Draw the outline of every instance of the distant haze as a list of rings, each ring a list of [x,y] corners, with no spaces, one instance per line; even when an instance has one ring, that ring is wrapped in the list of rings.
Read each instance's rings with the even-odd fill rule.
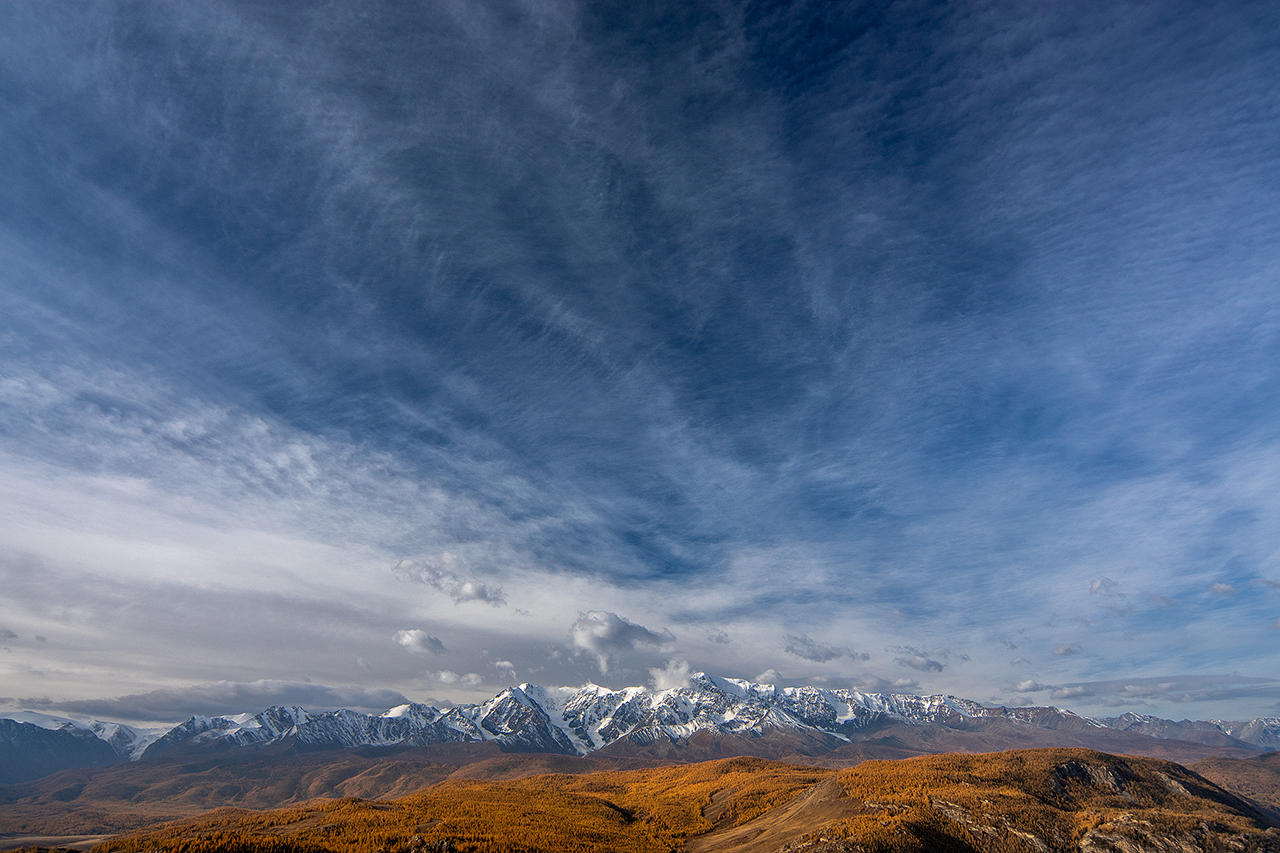
[[[1066,706],[1083,714],[1241,720],[1280,713],[1280,9],[1269,3],[458,3],[212,3],[3,3],[0,15],[0,708],[153,722],[287,705],[379,711],[404,701],[473,702],[515,683],[678,686],[697,670],[773,683],[960,695],[991,704]]]

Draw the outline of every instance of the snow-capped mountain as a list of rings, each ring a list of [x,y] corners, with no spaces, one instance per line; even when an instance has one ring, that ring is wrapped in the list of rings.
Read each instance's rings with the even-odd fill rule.
[[[1267,750],[1280,749],[1280,718],[1259,718],[1249,721],[1175,721],[1129,712],[1117,717],[1100,719],[1101,723],[1113,729],[1138,733],[1157,738],[1174,739],[1208,743],[1213,740],[1230,739]]]
[[[137,760],[149,745],[165,734],[168,729],[160,728],[138,728],[121,723],[96,720],[79,720],[27,711],[0,713],[0,719],[7,719],[36,726],[49,731],[60,731],[73,730],[91,733],[98,739],[106,742],[121,759]]]
[[[97,721],[78,721],[23,712],[10,718],[47,729],[97,735],[123,758],[153,757],[171,752],[205,752],[277,745],[297,751],[376,746],[422,746],[445,743],[497,742],[503,750],[584,755],[620,742],[643,746],[661,741],[680,743],[705,730],[718,735],[758,736],[783,729],[826,740],[830,744],[864,738],[879,727],[892,724],[970,730],[992,725],[1029,729],[1130,732],[1150,737],[1197,741],[1209,745],[1265,750],[1280,747],[1280,719],[1266,718],[1243,722],[1214,721],[1176,722],[1133,714],[1098,720],[1053,707],[993,708],[956,696],[873,693],[816,687],[785,688],[699,673],[686,686],[661,691],[638,687],[615,690],[591,684],[578,688],[550,688],[527,684],[507,689],[485,702],[444,709],[408,703],[376,716],[349,710],[311,712],[299,707],[273,707],[259,713],[212,717],[196,716],[164,733]]]
[[[486,702],[444,710],[420,704],[402,705],[376,717],[343,710],[312,714],[300,708],[272,708],[256,715],[193,718],[160,738],[145,754],[152,757],[169,750],[218,749],[286,742],[301,750],[387,745],[419,746],[439,743],[496,741],[506,750],[584,755],[623,740],[640,745],[662,740],[680,742],[703,730],[725,735],[760,735],[771,729],[802,731],[847,741],[882,723],[958,728],[996,719],[1027,728],[1131,731],[1134,721],[1124,718],[1100,721],[1057,708],[992,708],[954,696],[869,693],[816,687],[784,688],[697,673],[685,687],[659,691],[638,687],[615,690],[590,684],[580,688],[549,688],[525,684],[505,690]],[[1258,719],[1249,723],[1195,723],[1219,731],[1244,748],[1271,748],[1280,728]],[[1185,734],[1181,724],[1157,725],[1157,718],[1144,718],[1147,736],[1177,738]]]

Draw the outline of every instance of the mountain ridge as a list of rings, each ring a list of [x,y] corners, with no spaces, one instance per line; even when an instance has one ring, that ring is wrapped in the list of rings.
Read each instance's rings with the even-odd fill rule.
[[[1131,713],[1109,718],[1093,718],[1051,706],[989,706],[956,696],[878,693],[810,686],[784,687],[697,673],[684,686],[662,690],[633,686],[616,690],[589,683],[579,688],[545,687],[527,683],[505,689],[487,701],[444,709],[412,702],[375,715],[344,709],[314,713],[298,706],[273,706],[253,715],[195,716],[169,729],[149,730],[100,721],[79,721],[28,712],[17,714],[16,732],[27,725],[62,734],[64,743],[91,747],[93,758],[52,761],[46,771],[104,763],[103,753],[84,738],[91,736],[109,746],[120,761],[171,754],[223,752],[242,749],[310,751],[364,747],[415,747],[439,744],[496,742],[501,751],[585,756],[609,747],[632,749],[688,742],[697,732],[758,738],[768,732],[791,732],[810,739],[817,750],[866,739],[885,726],[935,727],[945,731],[971,731],[994,725],[1020,731],[1119,732],[1227,749],[1266,752],[1280,746],[1280,718],[1258,718],[1248,721],[1174,721]],[[22,759],[22,738],[10,737],[0,748]]]

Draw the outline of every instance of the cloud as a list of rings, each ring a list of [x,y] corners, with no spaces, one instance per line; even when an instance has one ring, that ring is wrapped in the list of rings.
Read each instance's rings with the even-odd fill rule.
[[[784,680],[783,676],[776,669],[770,668],[759,674],[752,679],[755,683],[764,684],[778,684]]]
[[[1081,646],[1077,643],[1069,644],[1056,644],[1051,651],[1053,655],[1059,657],[1073,656],[1079,654],[1083,651]]]
[[[731,643],[731,638],[727,633],[722,630],[708,635],[709,640],[717,644],[727,644]]]
[[[1211,592],[1220,597],[1228,597],[1236,595],[1236,588],[1230,584],[1218,582],[1213,584],[1210,588]]]
[[[649,671],[651,683],[654,689],[659,691],[687,687],[690,683],[690,667],[686,660],[672,659],[662,668],[650,668]]]
[[[816,641],[806,634],[784,636],[786,652],[800,658],[814,662],[823,663],[846,655],[855,660],[869,660],[869,656],[865,653],[857,653],[847,648],[823,644]]]
[[[607,673],[610,659],[633,651],[640,646],[659,648],[674,641],[675,637],[666,629],[659,633],[629,621],[612,612],[604,611],[589,611],[580,615],[571,628],[572,642],[576,648],[592,653],[597,657],[601,673]]]
[[[440,654],[447,651],[441,640],[428,634],[422,629],[405,629],[397,632],[394,636],[395,641],[409,651],[415,653],[431,653]]]
[[[109,720],[176,722],[194,715],[221,715],[256,712],[275,705],[296,705],[319,711],[347,708],[375,714],[408,701],[402,694],[394,690],[353,687],[335,687],[303,682],[261,680],[252,682],[219,682],[179,688],[157,690],[107,699],[62,701],[33,698],[21,699],[20,704],[32,710],[53,711],[91,716]]]
[[[0,640],[15,639],[19,636],[16,633],[10,630],[6,629],[0,629]]]
[[[967,654],[954,655],[949,649],[941,648],[931,651],[927,651],[911,646],[890,647],[886,650],[899,655],[895,660],[899,665],[925,672],[942,672],[947,664],[952,658],[964,662],[970,659]]]
[[[1045,685],[1033,680],[1026,680],[1012,685],[1009,689],[1015,692],[1022,693],[1038,692],[1046,690],[1052,689],[1052,685]]]
[[[501,586],[462,578],[452,570],[460,564],[459,558],[449,552],[443,552],[435,557],[418,561],[406,559],[397,564],[395,571],[397,575],[438,590],[449,596],[457,604],[474,601],[500,607],[506,603],[506,595]]]
[[[3,526],[0,548],[113,579],[120,596],[95,605],[47,583],[39,619],[0,611],[0,621],[56,638],[60,657],[36,648],[60,695],[102,695],[100,684],[189,682],[313,672],[333,661],[400,652],[385,641],[401,625],[449,623],[450,638],[514,637],[501,652],[527,671],[545,644],[589,605],[628,613],[642,624],[682,624],[681,607],[712,613],[738,638],[702,663],[753,671],[771,663],[780,633],[825,624],[888,626],[847,640],[858,648],[911,642],[909,619],[949,637],[989,637],[1077,600],[1095,577],[1095,607],[1122,617],[1152,590],[1191,601],[1229,552],[1260,568],[1274,555],[1277,402],[1269,365],[1277,329],[1273,184],[1278,95],[1255,82],[1267,47],[1237,36],[1274,20],[1261,4],[1186,5],[1184,15],[1132,15],[1123,5],[1094,4],[1079,21],[1045,3],[1012,17],[892,3],[870,20],[809,4],[775,4],[757,16],[700,14],[675,32],[661,13],[616,17],[600,4],[513,4],[492,15],[483,4],[417,4],[356,19],[299,3],[269,21],[246,4],[52,4],[7,15],[0,74],[38,110],[6,114],[0,180],[19,201],[0,213],[0,337],[7,345],[0,391],[0,518],[44,515],[58,524]],[[1176,668],[1252,668],[1273,652],[1272,612],[1239,594],[1225,607],[1142,613],[1132,641],[1094,634],[1116,674],[1160,660]],[[407,554],[424,612],[370,588]],[[519,624],[461,619],[511,597],[537,613]],[[193,564],[222,589],[172,592]],[[731,576],[743,552],[789,555]],[[900,656],[929,671],[950,661],[927,650]],[[44,469],[15,486],[12,458]],[[575,678],[595,664],[587,657],[554,671]],[[999,672],[1005,649],[991,640],[981,650]],[[1018,644],[1047,649],[1057,638],[1035,635]],[[492,673],[480,657],[450,665]],[[67,623],[94,634],[77,648]],[[1073,39],[1043,39],[1071,23]]]
[[[1014,668],[1025,665],[1030,665],[1031,661],[1019,655],[1010,661],[1010,666]]]
[[[1118,583],[1106,577],[1101,577],[1091,582],[1090,587],[1090,595],[1104,594],[1112,594],[1114,589],[1118,587]]]
[[[450,686],[459,686],[473,689],[481,687],[485,681],[480,674],[472,672],[461,674],[448,670],[442,670],[429,674],[432,679],[442,684]]]
[[[1182,704],[1233,701],[1244,699],[1261,700],[1280,698],[1280,679],[1234,675],[1145,677],[1141,678],[1070,683],[1054,687],[1051,696],[1056,699],[1090,698],[1096,703],[1108,706],[1143,705],[1159,702]]]
[[[866,674],[855,679],[853,683],[853,689],[863,692],[872,693],[919,693],[921,689],[920,683],[914,679],[904,678],[887,679],[876,675]]]
[[[511,661],[503,660],[496,660],[492,665],[495,670],[509,677],[514,682],[518,682],[515,665]]]
[[[935,672],[942,672],[946,666],[942,663],[923,655],[910,655],[894,659],[900,665],[915,669],[920,671]]]

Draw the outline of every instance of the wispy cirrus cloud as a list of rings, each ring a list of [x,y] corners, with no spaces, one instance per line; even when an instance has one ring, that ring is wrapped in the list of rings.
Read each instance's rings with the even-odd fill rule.
[[[315,616],[356,642],[360,676],[402,691],[482,688],[462,681],[503,661],[550,678],[639,677],[665,659],[748,674],[805,662],[811,676],[878,683],[850,650],[883,647],[928,690],[1004,684],[1013,666],[1039,683],[1075,684],[1100,673],[1153,676],[1151,660],[1199,673],[1273,666],[1276,440],[1274,226],[1275,51],[1243,35],[1275,28],[1267,6],[945,10],[690,7],[678,22],[659,10],[551,3],[494,11],[486,3],[373,10],[357,22],[326,7],[100,5],[69,11],[21,1],[0,9],[1,177],[16,202],[0,213],[0,451],[2,462],[0,552],[26,601],[71,573],[111,597],[28,609],[0,601],[5,628],[48,643],[12,644],[23,668],[84,695],[107,695],[93,642],[162,650],[138,677],[184,685],[227,677],[166,651],[224,636],[210,608],[275,615],[276,681],[331,665],[325,683],[346,683]],[[429,624],[457,680],[426,682],[389,636]],[[141,601],[168,595],[186,617],[100,632],[90,621],[132,594]],[[616,615],[574,628],[564,659],[564,626],[589,611]],[[966,667],[934,650],[961,647],[974,658]],[[671,636],[642,625],[699,626]]]

